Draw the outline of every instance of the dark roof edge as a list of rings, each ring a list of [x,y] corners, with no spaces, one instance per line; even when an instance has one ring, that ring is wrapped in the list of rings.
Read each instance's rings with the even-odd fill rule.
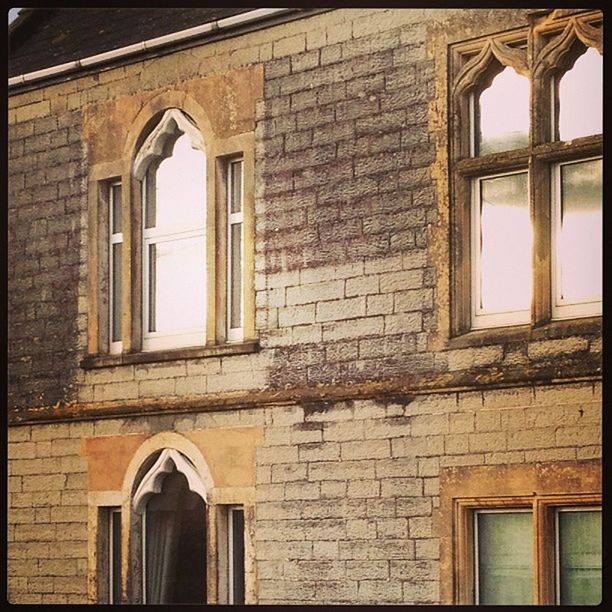
[[[275,23],[286,18],[292,19],[299,18],[299,14],[313,12],[302,8],[272,8],[268,9],[257,9],[244,13],[216,20],[165,35],[146,40],[117,49],[97,54],[87,57],[8,78],[8,86],[9,90],[30,86],[34,86],[40,81],[46,81],[60,77],[65,77],[69,74],[126,59],[149,52],[158,52],[163,49],[179,44],[203,38],[226,31],[228,36],[236,35],[242,33],[244,27],[250,27],[269,22]],[[37,11],[46,9],[29,9],[25,16],[24,21]]]
[[[8,29],[9,36],[14,35],[16,31],[20,29],[25,23],[29,22],[32,16],[36,13],[47,9],[27,8],[21,8],[16,18],[9,24]]]

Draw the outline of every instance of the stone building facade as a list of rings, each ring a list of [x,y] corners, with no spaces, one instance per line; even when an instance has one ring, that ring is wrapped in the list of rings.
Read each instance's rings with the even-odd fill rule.
[[[199,21],[218,25],[194,36],[45,75],[36,71],[87,56],[82,40],[76,56],[36,61],[37,42],[58,31],[52,49],[78,40],[78,26],[62,31],[64,10],[33,13],[14,31],[9,99],[9,445],[8,578],[11,603],[155,602],[143,539],[153,551],[155,535],[143,528],[143,508],[159,495],[168,472],[181,474],[203,506],[205,537],[201,600],[211,603],[370,604],[483,603],[497,596],[487,585],[488,574],[506,571],[486,539],[485,517],[528,516],[533,527],[499,526],[498,539],[520,532],[520,593],[542,604],[573,597],[574,573],[586,567],[558,564],[566,514],[596,520],[601,502],[601,309],[597,305],[578,311],[558,309],[551,288],[555,256],[545,209],[556,201],[547,186],[557,169],[602,157],[602,135],[589,133],[570,140],[548,134],[539,110],[551,79],[559,80],[591,48],[602,54],[602,17],[598,11],[410,8],[264,11],[202,14]],[[206,153],[206,313],[199,341],[158,346],[146,326],[143,241],[147,242],[138,160],[168,155],[155,134],[186,134],[195,124]],[[465,180],[513,172],[529,169],[533,228],[533,301],[523,321],[485,324],[470,318],[470,277],[476,265],[469,255],[470,200]],[[507,65],[532,78],[530,143],[510,153],[464,154],[467,94],[483,91]],[[233,195],[229,165],[240,162],[242,254],[234,270],[225,204]],[[111,216],[113,184],[121,186],[123,260],[113,264]],[[581,596],[601,585],[597,527],[589,527],[588,574]],[[238,295],[241,306],[238,336],[232,338],[228,303]],[[130,22],[134,15],[107,12],[107,25]],[[137,42],[128,40],[90,52],[91,56]],[[244,521],[244,542],[236,548],[237,521]],[[109,331],[116,312],[121,346]],[[114,264],[123,289],[119,293],[110,276]],[[99,18],[103,9],[85,13],[84,20]]]

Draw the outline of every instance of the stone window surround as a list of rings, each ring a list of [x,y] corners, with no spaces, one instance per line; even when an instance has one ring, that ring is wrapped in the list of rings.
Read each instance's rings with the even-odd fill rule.
[[[130,128],[122,151],[117,144],[116,159],[92,165],[89,172],[89,202],[88,337],[87,354],[80,364],[84,369],[202,357],[248,353],[258,351],[259,345],[255,337],[254,296],[254,134],[250,132],[218,138],[205,110],[184,92],[173,91],[160,94],[142,108]],[[207,297],[206,339],[201,346],[142,352],[141,306],[142,300],[142,252],[136,247],[142,240],[140,182],[134,173],[134,163],[148,126],[169,108],[177,108],[192,118],[206,143],[207,165]],[[244,182],[244,276],[244,341],[227,343],[226,320],[226,286],[227,266],[225,245],[227,233],[226,207],[228,162],[239,157],[243,160]],[[122,304],[122,353],[110,354],[108,298],[108,240],[102,239],[108,235],[109,211],[109,185],[121,181],[124,249],[122,272],[123,295]]]
[[[601,22],[601,13],[595,10],[580,14],[535,16],[533,26],[470,41],[451,44],[449,61],[451,109],[450,151],[451,181],[451,271],[450,293],[451,311],[449,348],[484,345],[492,341],[554,338],[579,333],[600,333],[602,316],[591,316],[578,319],[551,320],[550,270],[551,266],[549,216],[551,205],[550,174],[555,163],[603,155],[603,135],[588,136],[569,142],[552,141],[551,134],[549,84],[556,71],[561,70],[574,50],[575,40],[603,51],[602,31],[592,26]],[[469,250],[459,246],[469,244],[470,222],[470,182],[473,177],[503,171],[510,171],[529,167],[530,175],[530,205],[534,229],[534,295],[532,301],[531,324],[471,330],[471,279]],[[520,73],[531,74],[532,106],[531,145],[527,148],[481,157],[469,157],[470,132],[468,90],[487,76],[494,58],[503,66],[512,66]],[[516,47],[522,42],[527,42],[527,50]]]
[[[239,506],[244,509],[246,566],[253,564],[253,544],[249,536],[254,518],[254,487],[217,487],[205,459],[197,447],[182,435],[172,432],[162,432],[146,440],[135,452],[126,471],[120,490],[90,491],[88,495],[89,514],[88,543],[89,552],[88,581],[88,598],[90,603],[103,603],[109,600],[108,567],[108,539],[110,510],[121,510],[121,583],[122,599],[124,603],[138,603],[142,596],[142,517],[134,506],[135,498],[142,480],[151,467],[147,461],[156,451],[170,449],[188,459],[193,472],[198,475],[199,485],[203,486],[206,500],[207,560],[207,603],[228,603],[229,585],[227,534],[229,509]],[[253,572],[245,572],[245,593],[254,593]]]
[[[474,582],[473,516],[475,510],[489,508],[531,508],[534,514],[534,596],[539,604],[555,604],[554,563],[554,510],[559,507],[601,506],[601,463],[595,460],[581,461],[565,461],[527,464],[453,467],[442,470],[440,484],[441,588],[441,604],[473,604]]]

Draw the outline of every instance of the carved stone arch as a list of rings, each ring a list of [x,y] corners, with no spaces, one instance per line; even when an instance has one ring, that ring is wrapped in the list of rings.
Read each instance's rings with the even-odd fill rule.
[[[164,475],[160,481],[156,481],[151,467],[140,480],[143,463],[156,452],[163,451],[153,466],[154,468],[162,458],[162,464],[155,469],[161,475],[165,469],[172,469],[172,464],[187,477],[190,490],[199,494],[205,501],[210,499],[210,494],[215,485],[211,471],[199,448],[190,440],[184,436],[175,432],[161,432],[144,441],[134,454],[129,464],[124,477],[122,489],[122,497],[132,508],[137,509],[131,504],[148,474],[153,477],[152,483],[162,483]],[[166,450],[175,452],[167,454],[163,457]],[[138,499],[142,497],[144,490],[143,488]],[[177,456],[183,456],[180,460]]]
[[[134,119],[127,135],[124,148],[123,158],[133,163],[143,142],[143,135],[147,127],[156,116],[160,115],[169,109],[178,109],[192,121],[202,136],[207,152],[216,148],[218,139],[213,124],[204,109],[188,94],[184,92],[174,90],[160,93],[151,99],[138,113]]]
[[[594,48],[598,51],[600,55],[603,55],[603,26],[599,28],[590,25],[585,18],[574,18],[574,24],[576,35],[585,46]]]
[[[497,60],[502,67],[512,67],[520,75],[529,78],[529,68],[526,51],[522,49],[513,48],[493,38],[489,38],[478,54],[464,66],[456,78],[453,87],[454,95],[462,95],[469,89],[477,84],[481,85],[483,89],[490,84],[497,72],[496,70],[491,70],[493,60]]]
[[[564,71],[569,69],[578,56],[575,50],[575,43],[579,41],[587,48],[593,47],[603,56],[603,29],[592,26],[583,18],[572,17],[568,21],[563,31],[546,45],[536,59],[534,66],[534,78],[541,78],[547,76],[551,71],[560,69]]]
[[[171,108],[165,111],[161,119],[139,148],[133,163],[133,174],[137,179],[142,180],[151,160],[162,156],[167,143],[178,133],[185,133],[189,138],[193,148],[205,151],[204,140],[196,125],[178,108]]]
[[[165,448],[156,461],[142,479],[133,497],[132,504],[134,511],[139,514],[143,513],[147,502],[152,495],[160,493],[165,477],[175,469],[185,476],[189,490],[197,494],[206,502],[207,498],[205,486],[194,465],[182,454],[175,449]]]

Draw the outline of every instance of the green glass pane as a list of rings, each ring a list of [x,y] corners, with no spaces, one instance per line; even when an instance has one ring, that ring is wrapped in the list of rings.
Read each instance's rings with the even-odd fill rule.
[[[571,605],[595,605],[600,603],[602,588],[602,544],[601,511],[572,511],[570,512],[559,512],[559,563],[560,603]]]
[[[533,579],[533,553],[532,516],[531,512],[486,513],[477,513],[477,531],[478,551],[477,560],[478,604],[490,604],[521,605],[533,603],[532,583]]]

